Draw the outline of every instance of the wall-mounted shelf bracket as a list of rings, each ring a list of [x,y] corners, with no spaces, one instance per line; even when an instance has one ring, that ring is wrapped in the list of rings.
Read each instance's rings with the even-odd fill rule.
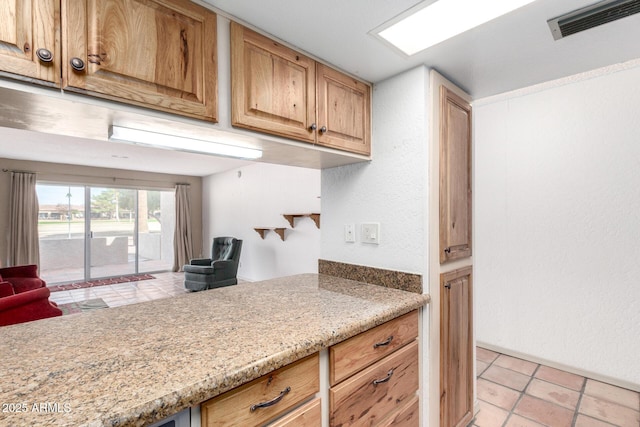
[[[320,213],[305,213],[303,214],[283,214],[284,218],[288,221],[292,228],[295,228],[294,221],[295,218],[305,217],[309,217],[313,220],[319,230],[320,226]]]
[[[255,227],[254,230],[260,235],[263,240],[267,231],[273,231],[280,236],[280,238],[283,242],[285,239],[285,232],[286,228],[274,227]]]

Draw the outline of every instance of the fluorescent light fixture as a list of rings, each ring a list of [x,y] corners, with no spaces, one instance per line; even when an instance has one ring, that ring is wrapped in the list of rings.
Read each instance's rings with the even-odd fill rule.
[[[247,159],[257,159],[262,157],[262,151],[258,149],[243,147],[215,142],[155,132],[123,127],[114,125],[109,128],[109,141],[128,143],[138,145],[196,153],[231,157]]]
[[[385,25],[381,31],[377,31],[378,36],[384,39],[409,56],[510,12],[535,1],[533,0],[438,0],[390,25]]]

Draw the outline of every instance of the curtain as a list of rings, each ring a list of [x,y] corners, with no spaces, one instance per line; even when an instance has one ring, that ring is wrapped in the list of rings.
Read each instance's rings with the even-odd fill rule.
[[[173,272],[181,271],[183,265],[188,264],[192,256],[192,237],[191,226],[189,192],[188,194],[189,184],[176,184],[175,196],[176,220],[174,235],[174,259]]]
[[[34,264],[39,265],[39,250],[38,219],[39,207],[36,190],[36,175],[33,173],[21,172],[11,172],[11,186],[9,206],[10,210],[9,261],[9,266]]]

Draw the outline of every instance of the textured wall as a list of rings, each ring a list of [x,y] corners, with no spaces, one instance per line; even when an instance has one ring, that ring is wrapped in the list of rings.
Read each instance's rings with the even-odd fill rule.
[[[640,84],[640,66],[606,70],[476,102],[474,106],[475,124],[475,280],[477,341],[486,343],[640,386],[640,286],[640,226],[637,219],[640,208]]]
[[[428,90],[428,70],[422,66],[375,85],[373,93],[372,124],[372,162],[322,170],[322,202],[323,214],[321,255],[323,259],[423,274],[427,271],[426,262],[427,234],[426,230],[428,170],[427,150],[428,134],[427,100]],[[381,226],[381,241],[379,245],[361,243],[360,225],[365,222],[379,222]],[[344,242],[344,224],[356,224],[357,243]]]
[[[320,246],[320,231],[308,216],[294,220],[295,228],[285,231],[285,241],[272,231],[268,231],[263,241],[253,227],[291,227],[282,214],[320,212],[320,170],[265,164],[252,165],[206,177],[203,181],[203,194],[204,254],[208,255],[212,238],[216,236],[232,236],[243,240],[238,277],[248,280],[255,281],[301,273],[317,273]],[[324,219],[321,215],[321,226],[324,226]]]

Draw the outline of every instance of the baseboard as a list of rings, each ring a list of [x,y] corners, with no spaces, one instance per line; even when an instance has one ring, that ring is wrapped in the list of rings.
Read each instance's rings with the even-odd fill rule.
[[[604,375],[584,370],[542,358],[526,354],[502,347],[478,341],[475,344],[480,347],[510,356],[536,363],[544,365],[595,380],[603,382],[634,391],[640,392],[640,384],[633,383]]]

